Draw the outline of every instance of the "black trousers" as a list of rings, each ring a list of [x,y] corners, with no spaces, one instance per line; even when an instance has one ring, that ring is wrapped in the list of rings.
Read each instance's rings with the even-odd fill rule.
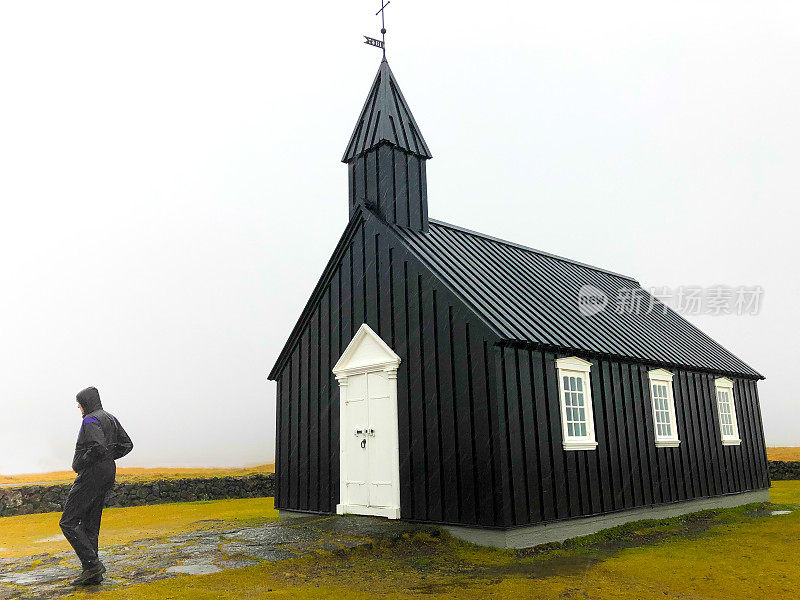
[[[98,561],[98,541],[103,507],[106,494],[114,485],[116,469],[113,459],[92,466],[79,474],[70,491],[60,523],[65,538],[69,541],[85,569],[96,565]]]

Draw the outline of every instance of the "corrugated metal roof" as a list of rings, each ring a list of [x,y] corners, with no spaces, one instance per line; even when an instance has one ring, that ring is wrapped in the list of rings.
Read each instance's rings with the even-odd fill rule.
[[[348,162],[357,156],[383,143],[387,142],[396,147],[425,158],[431,158],[431,154],[397,83],[387,61],[383,59],[348,144],[341,162]]]
[[[391,227],[423,261],[506,340],[532,343],[555,348],[573,349],[648,362],[757,377],[761,375],[672,310],[657,301],[654,310],[617,312],[616,303],[619,294],[633,293],[642,298],[645,310],[650,306],[651,296],[631,278],[431,219],[427,233],[395,226]],[[579,310],[578,297],[583,286],[594,286],[609,298],[608,307],[596,314],[587,317]]]

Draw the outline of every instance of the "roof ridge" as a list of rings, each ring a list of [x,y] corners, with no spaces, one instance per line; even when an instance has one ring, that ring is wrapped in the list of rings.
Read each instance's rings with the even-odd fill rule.
[[[635,278],[623,274],[557,255],[496,237],[432,218],[429,218],[429,222],[441,226],[473,235],[496,242],[541,255],[568,263],[611,275],[630,281],[641,287],[640,283]]]

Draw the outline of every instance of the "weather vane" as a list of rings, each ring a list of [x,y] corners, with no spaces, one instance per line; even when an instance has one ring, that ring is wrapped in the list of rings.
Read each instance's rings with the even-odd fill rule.
[[[364,43],[382,49],[384,58],[386,57],[385,42],[385,36],[386,32],[384,15],[384,11],[390,2],[392,0],[387,0],[384,4],[383,0],[379,0],[382,5],[380,10],[374,14],[381,16],[381,21],[382,25],[381,30],[382,39],[380,40],[366,36]]]

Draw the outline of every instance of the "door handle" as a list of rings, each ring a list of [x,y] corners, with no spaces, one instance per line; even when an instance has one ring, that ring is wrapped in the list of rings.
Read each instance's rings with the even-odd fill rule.
[[[361,443],[361,447],[363,450],[366,446],[366,438],[363,438]]]

